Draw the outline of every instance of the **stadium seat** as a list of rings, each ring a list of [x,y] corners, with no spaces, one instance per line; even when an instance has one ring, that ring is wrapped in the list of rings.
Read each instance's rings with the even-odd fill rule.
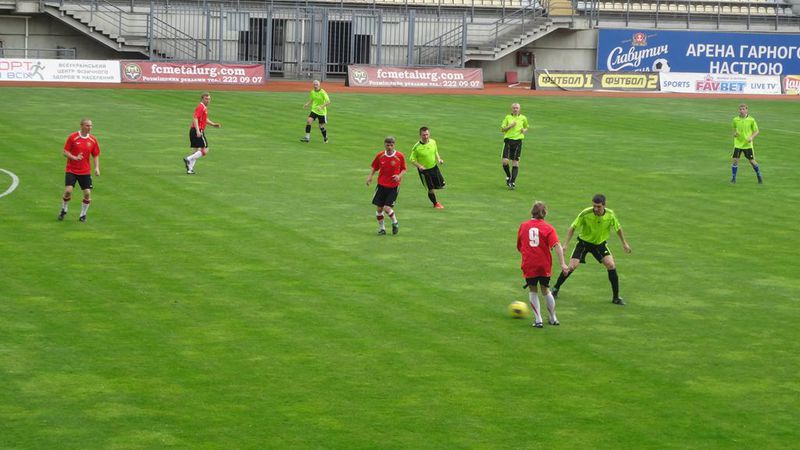
[[[685,4],[681,3],[677,5],[677,8],[679,12],[683,12],[683,13],[687,12],[687,8]]]
[[[721,8],[721,13],[726,14],[731,14],[732,12],[732,10],[730,6],[726,5],[722,5]]]
[[[635,3],[631,3],[630,6],[631,10],[635,11],[639,11],[642,9],[642,5],[639,3],[633,2]]]

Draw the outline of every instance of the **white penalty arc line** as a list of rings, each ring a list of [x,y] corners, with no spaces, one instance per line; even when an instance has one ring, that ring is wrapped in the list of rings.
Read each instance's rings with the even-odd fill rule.
[[[4,169],[0,168],[0,172],[3,172],[7,174],[11,177],[12,181],[11,185],[10,186],[5,192],[1,193],[0,194],[0,198],[5,196],[9,194],[15,190],[18,187],[19,183],[19,178],[13,173]]]

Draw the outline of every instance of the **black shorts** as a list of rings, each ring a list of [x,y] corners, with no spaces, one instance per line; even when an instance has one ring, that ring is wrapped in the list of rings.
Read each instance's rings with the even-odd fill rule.
[[[373,205],[380,207],[386,206],[393,207],[399,193],[399,187],[389,187],[378,185],[375,192],[372,202]]]
[[[522,140],[515,140],[504,138],[504,144],[502,156],[503,159],[507,159],[514,160],[518,161],[520,159],[522,147]]]
[[[190,146],[192,148],[208,148],[208,144],[206,139],[205,132],[199,137],[196,136],[195,128],[191,128],[189,132]]]
[[[91,189],[93,188],[93,185],[91,175],[77,175],[70,172],[66,172],[65,177],[65,186],[75,186],[76,182],[77,182],[82,190]]]
[[[545,288],[549,288],[550,278],[552,277],[547,277],[541,276],[543,277],[525,278],[526,282],[526,287],[533,287],[535,288],[538,284]]]
[[[424,186],[429,190],[437,189],[441,189],[445,187],[445,181],[438,166],[431,167],[433,168],[420,170],[419,172],[420,178]]]
[[[309,115],[310,118],[318,120],[319,124],[323,125],[327,123],[325,115],[320,115],[312,111]]]
[[[745,158],[749,160],[753,160],[754,158],[754,154],[753,149],[746,149],[734,148],[732,157],[735,158],[739,158],[742,153],[744,154]]]
[[[594,244],[578,239],[578,242],[571,256],[572,259],[579,259],[581,263],[585,263],[585,258],[588,252],[592,254],[598,262],[602,262],[603,258],[611,254],[607,246],[607,242],[605,241],[599,244]]]

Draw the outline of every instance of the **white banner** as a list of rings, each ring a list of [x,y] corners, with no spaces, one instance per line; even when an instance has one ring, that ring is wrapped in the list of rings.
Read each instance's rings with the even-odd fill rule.
[[[7,81],[22,82],[69,82],[92,83],[120,83],[120,74],[119,61],[101,60],[44,59],[6,59],[0,58],[0,82]]]
[[[689,93],[726,94],[758,94],[781,95],[781,85],[780,76],[774,75],[748,75],[726,74],[683,73],[664,72],[660,74],[660,91],[665,92]]]

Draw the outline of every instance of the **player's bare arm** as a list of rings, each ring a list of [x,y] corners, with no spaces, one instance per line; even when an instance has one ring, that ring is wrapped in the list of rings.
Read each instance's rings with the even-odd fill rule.
[[[618,235],[622,243],[624,251],[627,253],[631,253],[632,250],[630,246],[627,242],[624,236],[624,234],[622,228],[620,228],[617,232]]]
[[[95,174],[96,176],[100,176],[100,162],[99,154],[98,156],[94,156],[94,168]]]

